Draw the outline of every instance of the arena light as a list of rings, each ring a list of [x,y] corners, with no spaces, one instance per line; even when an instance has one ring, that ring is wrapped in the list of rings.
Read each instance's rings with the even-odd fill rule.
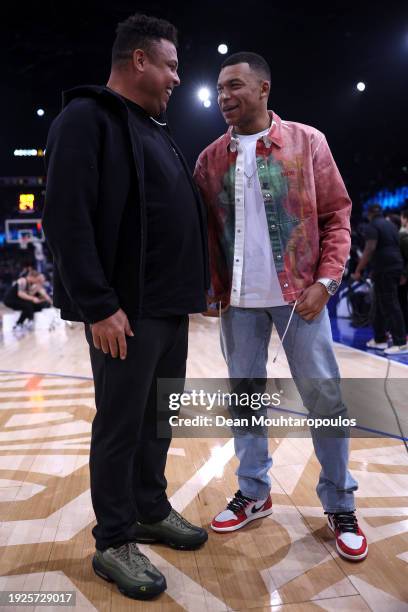
[[[37,156],[37,149],[15,149],[14,152],[14,156],[23,157],[29,157]]]
[[[397,210],[404,206],[404,204],[408,198],[408,184],[406,184],[391,191],[385,187],[379,191],[371,198],[364,202],[363,206],[363,210],[367,211],[368,206],[375,203],[379,203],[383,210]]]
[[[364,82],[359,82],[356,87],[358,91],[363,92],[366,88],[366,86]]]
[[[208,101],[210,97],[210,92],[208,88],[206,87],[201,87],[198,91],[197,95],[199,100],[204,103],[207,99]]]
[[[218,52],[223,55],[228,53],[228,46],[224,43],[223,43],[218,46]]]
[[[205,100],[204,99],[203,105],[204,107],[209,108],[211,105],[211,100],[209,99]]]
[[[40,108],[36,110],[36,112],[39,117],[40,117],[44,116],[45,112],[44,109]]]
[[[14,156],[19,157],[44,157],[45,153],[45,149],[15,149],[13,153]]]

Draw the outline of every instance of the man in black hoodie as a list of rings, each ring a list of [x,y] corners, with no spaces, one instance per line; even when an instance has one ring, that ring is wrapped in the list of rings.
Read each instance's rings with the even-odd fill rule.
[[[190,524],[171,507],[166,495],[165,465],[170,439],[157,436],[156,387],[158,378],[185,379],[187,348],[188,314],[206,310],[205,292],[208,286],[208,274],[205,214],[185,160],[161,119],[174,88],[179,85],[176,30],[169,22],[137,14],[118,25],[112,56],[112,68],[107,87],[80,87],[65,93],[64,108],[51,127],[47,144],[47,189],[43,225],[54,259],[54,301],[66,320],[84,321],[95,385],[96,415],[93,422],[90,458],[91,492],[97,523],[93,530],[97,546],[92,566],[98,575],[115,583],[126,596],[145,599],[166,590],[165,578],[138,549],[136,542],[163,542],[175,548],[195,548],[207,540],[207,531]]]

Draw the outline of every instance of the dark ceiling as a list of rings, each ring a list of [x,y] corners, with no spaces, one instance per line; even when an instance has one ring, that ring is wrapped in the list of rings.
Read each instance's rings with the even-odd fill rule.
[[[201,149],[220,134],[225,127],[216,105],[205,110],[196,99],[196,88],[203,83],[212,86],[215,96],[215,84],[222,57],[216,52],[219,42],[227,42],[230,51],[251,50],[264,55],[272,68],[272,89],[269,105],[283,118],[310,124],[325,132],[357,208],[365,197],[381,186],[393,187],[408,183],[408,129],[407,125],[408,89],[408,2],[367,3],[357,2],[325,3],[321,9],[317,3],[235,2],[204,0],[200,2],[154,2],[144,3],[122,2],[54,2],[44,1],[36,3],[8,2],[1,10],[0,34],[5,50],[2,55],[2,68],[0,176],[42,173],[42,161],[13,158],[14,148],[44,147],[49,124],[59,111],[61,90],[83,83],[105,83],[109,74],[110,52],[116,24],[134,12],[144,12],[171,20],[179,28],[180,38],[179,56],[182,85],[175,93],[169,109],[169,119],[173,132],[192,165]],[[365,93],[356,92],[355,85],[360,80],[368,84]],[[41,119],[34,112],[40,106],[47,111]]]

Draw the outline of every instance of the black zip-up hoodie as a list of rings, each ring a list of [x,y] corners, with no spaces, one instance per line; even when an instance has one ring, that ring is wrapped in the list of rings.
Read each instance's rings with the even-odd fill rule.
[[[65,92],[63,96],[63,109],[50,128],[46,150],[47,184],[43,223],[44,232],[54,258],[54,305],[59,308],[63,319],[93,323],[106,318],[122,308],[130,319],[137,319],[142,314],[144,271],[146,244],[146,207],[143,178],[144,174],[143,145],[129,119],[127,105],[121,97],[106,87],[84,86]],[[206,289],[209,283],[205,211],[182,153],[177,149],[193,188],[199,210],[204,254]]]

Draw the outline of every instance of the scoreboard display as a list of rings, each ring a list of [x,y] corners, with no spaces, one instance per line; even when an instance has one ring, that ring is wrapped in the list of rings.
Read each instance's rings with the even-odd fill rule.
[[[18,200],[18,211],[21,213],[30,213],[35,212],[35,197],[33,193],[20,193]]]

